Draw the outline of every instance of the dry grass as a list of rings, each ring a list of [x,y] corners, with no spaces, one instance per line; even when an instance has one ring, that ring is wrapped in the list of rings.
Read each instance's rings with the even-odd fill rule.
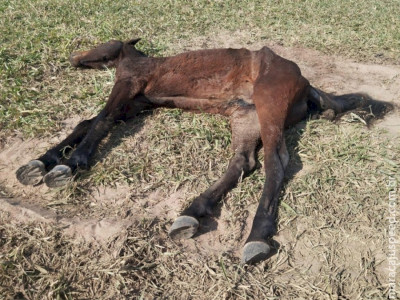
[[[57,191],[42,190],[28,191],[5,181],[0,183],[1,198],[25,198],[66,220],[126,220],[130,225],[108,239],[95,242],[68,235],[63,222],[20,221],[0,209],[0,299],[345,299],[386,299],[388,290],[386,265],[387,235],[387,176],[399,177],[400,144],[398,138],[390,138],[375,127],[369,130],[359,123],[334,124],[323,120],[304,122],[286,132],[291,159],[281,199],[277,253],[269,260],[254,266],[240,266],[238,258],[260,195],[264,177],[261,168],[247,178],[225,198],[216,211],[216,218],[209,218],[202,223],[204,231],[193,240],[177,243],[171,242],[166,233],[175,214],[224,173],[231,155],[229,125],[223,117],[184,113],[178,110],[159,110],[145,113],[135,120],[119,126],[101,146],[90,171],[81,173],[72,185]],[[211,36],[220,30],[248,32],[243,38],[249,43],[269,39],[288,45],[296,44],[370,61],[399,58],[399,5],[393,1],[370,1],[356,2],[347,1],[267,2],[229,2],[213,1],[175,2],[140,1],[116,3],[112,1],[102,3],[69,1],[5,2],[0,4],[0,31],[4,40],[0,49],[1,72],[0,109],[1,138],[4,143],[13,135],[47,139],[65,128],[64,120],[73,115],[85,118],[97,112],[103,104],[112,86],[114,71],[98,72],[89,70],[78,72],[69,67],[66,59],[71,51],[112,38],[145,37],[141,49],[156,55],[176,54],[198,36]],[[113,195],[98,196],[103,187]],[[29,149],[32,158],[41,149]]]
[[[344,124],[340,126],[324,121],[309,121],[304,129],[294,128],[288,132],[288,142],[292,157],[290,164],[295,170],[302,164],[301,172],[291,171],[282,196],[279,224],[280,232],[276,239],[280,244],[277,254],[268,261],[255,266],[243,268],[239,263],[237,250],[241,247],[246,230],[242,227],[255,209],[263,179],[262,171],[255,172],[227,196],[221,209],[218,229],[204,234],[210,239],[218,238],[222,245],[212,251],[199,236],[192,242],[176,244],[169,240],[166,233],[171,220],[164,211],[155,216],[151,209],[153,204],[146,201],[153,191],[160,191],[163,198],[177,190],[183,191],[184,203],[200,192],[224,170],[225,164],[213,160],[227,160],[229,155],[223,143],[229,144],[228,129],[215,119],[175,111],[158,112],[146,119],[142,131],[135,135],[124,134],[123,143],[118,144],[119,137],[110,137],[114,146],[106,158],[75,184],[58,193],[68,193],[68,202],[51,207],[61,215],[80,215],[101,217],[115,215],[124,218],[127,210],[134,210],[134,217],[130,227],[105,244],[82,242],[64,234],[61,227],[37,222],[16,226],[2,213],[3,222],[0,228],[1,260],[0,293],[7,299],[93,299],[160,298],[183,299],[271,299],[282,298],[327,299],[343,297],[349,299],[383,299],[387,289],[385,268],[386,224],[386,182],[388,174],[398,174],[397,163],[400,153],[399,142],[379,139],[379,132],[366,130],[362,125]],[[121,207],[111,204],[106,207],[90,206],[90,199],[77,192],[78,188],[88,194],[98,182],[129,184],[130,196]],[[179,120],[159,134],[159,126],[170,118]],[[215,145],[215,139],[206,135],[219,133],[221,147]],[[177,125],[184,134],[176,136]],[[134,149],[144,141],[144,149]],[[177,147],[183,151],[175,155]],[[202,149],[207,148],[207,156]]]

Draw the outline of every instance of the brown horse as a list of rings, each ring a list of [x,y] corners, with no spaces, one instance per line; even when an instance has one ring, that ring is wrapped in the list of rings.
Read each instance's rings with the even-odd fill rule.
[[[116,121],[130,119],[145,109],[161,107],[179,108],[195,112],[205,112],[224,115],[230,118],[234,155],[225,174],[207,190],[194,199],[190,206],[184,210],[171,227],[169,233],[172,238],[190,238],[197,232],[200,218],[212,213],[212,209],[221,198],[236,185],[241,177],[250,174],[256,167],[256,154],[262,141],[264,150],[265,182],[261,198],[255,216],[250,234],[244,246],[242,261],[246,263],[253,263],[268,257],[271,250],[270,242],[277,229],[276,221],[279,192],[284,178],[284,171],[288,163],[289,158],[283,134],[285,127],[295,124],[306,117],[308,109],[311,105],[318,110],[339,113],[364,105],[362,98],[354,98],[347,102],[343,98],[330,96],[312,87],[302,75],[298,66],[294,63],[279,56],[266,47],[256,51],[250,51],[246,49],[221,49],[192,51],[175,56],[158,58],[148,57],[136,49],[135,45],[139,39],[126,42],[112,40],[89,51],[73,53],[70,58],[72,66],[97,69],[116,67],[115,84],[105,106],[97,116],[91,119],[82,121],[66,139],[40,157],[19,168],[16,174],[19,181],[24,184],[34,185],[43,182],[50,187],[66,185],[78,168],[87,168],[90,159],[101,141],[108,133]],[[77,146],[68,159],[63,158],[63,148]]]

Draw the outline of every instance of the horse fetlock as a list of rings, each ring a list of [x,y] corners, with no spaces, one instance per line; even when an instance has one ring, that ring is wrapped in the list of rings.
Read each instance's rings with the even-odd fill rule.
[[[72,171],[70,167],[65,165],[57,165],[48,173],[43,177],[43,180],[48,187],[53,188],[64,186],[70,182],[72,178]]]
[[[198,218],[209,216],[213,215],[212,209],[214,205],[213,198],[202,195],[200,195],[194,199],[190,206],[185,209],[182,213],[182,215],[186,216],[190,216]]]
[[[254,217],[252,228],[247,240],[246,243],[250,243],[250,242],[262,240],[264,241],[268,240],[274,236],[277,232],[277,228],[276,221],[274,217],[274,216],[269,215],[267,216],[259,214],[256,214],[255,219]]]
[[[42,182],[42,179],[46,172],[45,166],[43,162],[39,160],[32,160],[27,164],[20,167],[16,172],[16,176],[19,182],[20,182],[25,185],[36,185]]]
[[[64,163],[69,166],[70,166],[71,170],[74,171],[79,168],[80,169],[87,170],[88,168],[88,161],[87,156],[83,155],[77,155],[75,154]]]
[[[58,165],[61,161],[62,155],[63,155],[61,151],[57,149],[52,149],[48,151],[45,154],[40,157],[39,156],[39,160],[43,162],[47,171],[50,171],[54,166]]]

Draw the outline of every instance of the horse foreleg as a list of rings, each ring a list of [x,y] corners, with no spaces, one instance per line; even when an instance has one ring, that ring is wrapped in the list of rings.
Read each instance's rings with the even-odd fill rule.
[[[308,82],[289,64],[267,74],[259,78],[254,89],[253,100],[256,106],[258,117],[260,121],[261,134],[264,150],[264,164],[266,176],[262,194],[253,222],[250,234],[244,246],[242,260],[243,263],[255,263],[268,257],[271,252],[269,241],[277,233],[277,211],[279,200],[279,194],[284,178],[284,172],[289,160],[289,157],[283,134],[285,123],[292,108],[298,104],[304,102],[306,95]],[[299,113],[304,112],[300,109]]]
[[[89,160],[90,160],[102,139],[109,133],[116,121],[127,118],[136,114],[149,105],[141,96],[136,96],[140,89],[139,87],[135,87],[128,79],[124,81],[118,81],[114,86],[108,101],[104,109],[96,116],[86,134],[69,158],[62,164],[57,165],[48,173],[44,176],[43,181],[50,187],[56,187],[64,185],[71,179],[73,173],[79,168],[87,169]]]
[[[16,172],[16,177],[22,184],[27,185],[34,185],[39,184],[42,180],[43,176],[51,169],[56,165],[60,163],[63,157],[65,152],[68,148],[72,148],[76,145],[79,144],[86,135],[89,129],[95,118],[83,121],[76,126],[71,134],[60,143],[46,152],[46,153],[36,159],[32,160],[25,165],[21,166]]]

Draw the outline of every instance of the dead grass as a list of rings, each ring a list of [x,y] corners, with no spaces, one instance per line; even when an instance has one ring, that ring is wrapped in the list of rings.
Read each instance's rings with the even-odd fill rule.
[[[90,171],[81,173],[75,182],[66,188],[54,191],[36,188],[33,192],[6,180],[0,183],[1,198],[22,199],[49,210],[58,217],[58,222],[22,222],[0,209],[0,299],[347,299],[386,299],[388,290],[386,264],[387,238],[387,178],[394,175],[399,180],[400,143],[398,138],[390,138],[375,127],[369,130],[359,123],[334,124],[326,121],[308,121],[286,132],[291,159],[281,199],[277,253],[271,259],[256,266],[242,267],[238,258],[260,195],[264,176],[260,168],[227,196],[216,210],[216,218],[210,218],[201,223],[205,231],[193,240],[175,244],[168,238],[166,233],[176,213],[224,173],[231,155],[229,125],[223,117],[184,113],[178,110],[159,110],[152,113],[146,112],[134,121],[120,125],[100,147]],[[0,96],[0,136],[4,145],[14,135],[48,139],[65,127],[64,120],[73,115],[85,118],[96,113],[104,103],[113,84],[113,72],[76,71],[69,67],[67,60],[70,51],[113,38],[145,37],[141,49],[156,55],[175,54],[191,44],[198,36],[212,37],[220,31],[241,32],[245,43],[271,40],[288,45],[301,45],[362,60],[374,61],[399,58],[398,5],[395,1],[370,1],[355,2],[344,1],[271,2],[215,1],[174,2],[140,1],[110,2],[44,1],[9,1],[0,4],[0,30],[3,40],[0,50],[1,75]],[[100,220],[111,218],[131,223],[110,240],[100,242],[84,240],[65,232],[73,219]],[[109,189],[113,195],[99,195],[102,188]],[[47,143],[56,143],[60,136]],[[10,172],[7,165],[1,172]],[[30,149],[32,156],[38,149]]]
[[[229,155],[223,143],[229,144],[227,125],[198,115],[171,111],[158,112],[146,119],[142,131],[132,137],[125,131],[123,142],[118,144],[118,137],[112,136],[114,147],[104,160],[75,184],[55,195],[55,200],[69,191],[68,201],[52,207],[58,214],[101,218],[114,215],[125,218],[127,210],[135,211],[133,224],[105,244],[82,242],[64,234],[61,226],[33,222],[16,226],[3,212],[0,229],[1,257],[0,295],[8,299],[124,299],[128,298],[215,299],[271,299],[282,298],[329,299],[333,298],[364,299],[384,299],[387,290],[385,264],[387,234],[385,216],[387,211],[386,182],[388,174],[398,174],[397,162],[400,152],[398,141],[381,140],[379,131],[365,129],[361,124],[344,124],[340,126],[324,121],[310,121],[304,129],[294,128],[288,132],[288,144],[292,155],[291,166],[303,165],[299,173],[291,172],[282,195],[279,224],[280,232],[276,239],[280,246],[277,254],[268,261],[255,266],[243,268],[239,263],[238,252],[248,229],[244,227],[255,210],[263,179],[262,171],[257,171],[229,194],[222,205],[217,229],[182,244],[174,244],[165,234],[171,221],[164,211],[155,216],[151,211],[152,204],[145,200],[157,189],[163,198],[176,190],[184,190],[182,206],[224,171],[224,163],[215,163],[213,157],[226,161]],[[87,193],[100,182],[104,184],[130,184],[130,196],[123,205],[114,203],[102,207],[90,206],[91,199],[75,191],[81,189]],[[203,243],[216,238],[224,246],[218,250],[209,248]],[[179,121],[165,128],[161,135],[155,134],[162,124],[175,118]],[[187,146],[201,156],[197,160],[185,155]],[[128,169],[143,161],[148,163],[142,171]],[[223,147],[215,146],[215,138],[208,138],[206,133],[218,135]],[[177,148],[183,149],[176,159],[174,154]],[[208,154],[202,157],[202,147],[206,147]],[[180,127],[181,136],[176,136],[176,127]],[[112,172],[111,178],[101,175]],[[134,149],[144,141],[143,148]]]

